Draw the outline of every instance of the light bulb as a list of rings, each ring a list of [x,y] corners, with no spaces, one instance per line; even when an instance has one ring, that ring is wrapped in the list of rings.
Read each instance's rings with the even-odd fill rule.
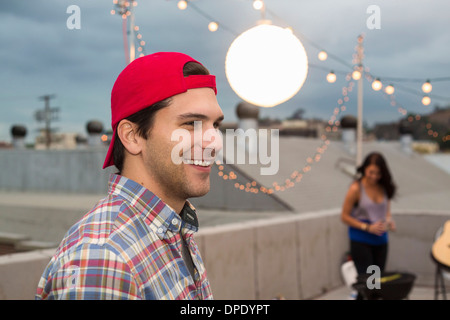
[[[187,7],[187,1],[183,0],[180,0],[177,5],[180,10],[185,10]]]
[[[358,70],[354,70],[352,73],[352,78],[355,80],[359,80],[361,77],[361,72]]]
[[[263,107],[272,107],[280,104],[290,99],[298,92],[305,82],[308,71],[308,60],[305,49],[298,38],[291,32],[284,28],[269,24],[261,24],[244,32],[233,41],[228,50],[225,61],[225,70],[228,81],[231,87],[240,98],[255,105]]]
[[[432,85],[431,85],[429,80],[427,80],[422,86],[422,90],[424,93],[428,93],[432,91]]]
[[[208,26],[209,31],[213,32],[217,31],[218,28],[218,24],[215,22],[210,22]]]
[[[328,56],[326,52],[324,51],[320,51],[318,55],[319,60],[324,61],[326,60]]]
[[[422,99],[423,106],[424,105],[429,105],[431,102],[431,100],[429,96],[425,95]]]
[[[382,88],[382,84],[380,80],[381,79],[376,78],[376,79],[377,80],[373,81],[372,86],[373,90],[378,91]]]
[[[389,94],[389,95],[393,94],[395,90],[393,86],[394,85],[388,85],[385,89],[385,93]]]
[[[334,83],[336,80],[336,76],[334,72],[332,70],[327,76],[327,78],[326,76],[328,82],[330,83]]]
[[[253,8],[256,10],[261,10],[263,8],[264,4],[262,0],[254,0],[253,3]]]

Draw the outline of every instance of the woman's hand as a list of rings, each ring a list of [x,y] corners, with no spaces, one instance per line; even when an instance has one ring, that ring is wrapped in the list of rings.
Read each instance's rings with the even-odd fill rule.
[[[379,236],[383,234],[386,230],[386,223],[382,221],[378,221],[374,223],[369,225],[368,232],[371,233],[375,234]]]
[[[396,231],[396,225],[394,220],[390,219],[391,220],[387,220],[386,225],[387,230],[394,231]]]

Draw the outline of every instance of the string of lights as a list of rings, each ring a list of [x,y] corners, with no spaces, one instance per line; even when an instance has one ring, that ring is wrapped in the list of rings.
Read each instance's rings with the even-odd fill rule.
[[[397,111],[402,115],[405,116],[408,114],[408,110],[403,107],[397,100],[392,92],[388,91],[376,90],[383,93],[384,97],[390,100],[390,105],[393,107],[397,107]],[[431,122],[426,122],[425,127],[429,136],[435,138],[439,138],[439,132],[433,129],[433,126]],[[418,121],[422,120],[422,116],[418,114],[414,115],[409,115],[406,120],[411,123],[414,121]],[[374,78],[369,72],[366,76],[367,81],[373,84],[374,82]],[[442,139],[443,143],[444,142],[450,141],[450,135],[445,135]],[[430,101],[425,99],[425,103],[424,101],[421,102],[425,105],[429,105]]]
[[[333,54],[304,35],[295,30],[296,36],[305,42],[306,42],[318,50],[318,58],[320,61],[324,61],[330,58],[348,68],[354,71],[358,66],[352,65],[339,57]],[[375,88],[379,87],[382,79],[393,82],[423,82],[422,88],[430,88],[428,94],[431,90],[431,83],[446,81],[450,81],[450,77],[422,78],[391,77],[375,77]],[[250,0],[254,9],[269,13],[271,17],[283,24],[288,26],[292,30],[294,29],[270,8],[268,8],[263,0]],[[189,6],[196,10],[201,15],[212,23],[216,21],[212,16],[199,9],[192,1],[184,0],[180,0],[177,7],[183,10]],[[326,77],[328,82],[332,83],[337,80],[337,73],[334,69],[328,72]],[[433,94],[433,98],[444,101],[449,101],[450,98]],[[412,90],[396,84],[395,87],[401,88],[403,91],[418,94]],[[221,22],[220,26],[234,35],[237,36],[237,34]],[[429,96],[422,97],[422,103],[428,105],[431,101]],[[385,88],[393,92],[395,85],[391,84]],[[319,68],[321,67],[310,63],[307,66],[314,68]],[[345,70],[338,73],[347,74]]]
[[[330,141],[324,133],[321,137],[322,143],[317,147],[314,155],[306,158],[304,166],[300,169],[295,170],[282,182],[273,182],[270,188],[261,185],[255,180],[243,183],[241,182],[235,182],[234,187],[238,190],[256,194],[260,192],[271,194],[275,192],[281,192],[291,188],[301,181],[304,175],[312,170],[313,165],[319,162],[330,144]],[[347,83],[342,89],[342,96],[337,101],[337,107],[335,107],[333,113],[328,122],[328,125],[325,130],[328,133],[337,131],[341,121],[337,120],[339,114],[346,111],[346,107],[345,105],[349,100],[348,94],[353,90],[354,83],[350,73],[348,73],[346,77]],[[237,180],[239,177],[233,171],[225,172],[225,167],[221,162],[216,162],[219,170],[218,175],[225,180]]]
[[[218,31],[219,26],[230,33],[237,37],[238,33],[222,23],[221,23],[196,5],[191,1],[183,0],[178,1],[177,6],[180,10],[184,10],[188,7],[190,7],[203,17],[210,21],[207,28],[212,32]],[[334,55],[299,32],[295,32],[297,36],[314,47],[319,50],[318,56],[319,60],[324,61],[330,58],[352,69],[356,68],[339,57]],[[378,87],[381,79],[393,82],[423,82],[423,86],[427,86],[431,88],[431,82],[450,81],[450,77],[427,78],[424,83],[422,78],[388,77],[382,77],[376,77],[374,86]],[[114,9],[110,12],[113,14],[120,14],[125,21],[130,14],[129,7],[138,5],[136,0],[113,0],[113,2],[118,8],[117,13]],[[256,10],[263,10],[269,13],[272,17],[286,25],[288,25],[283,19],[272,10],[267,8],[263,0],[251,0],[253,3],[253,8]],[[138,44],[138,51],[140,52],[140,56],[145,55],[145,41],[142,40],[142,35],[138,33],[136,36],[136,41]],[[335,83],[337,71],[331,70],[327,75],[327,81]],[[404,91],[417,94],[417,93],[410,89],[396,84],[396,87],[400,88]],[[432,97],[444,101],[450,100],[450,98],[436,95]],[[394,85],[391,84],[385,88],[389,91],[394,90]],[[309,66],[313,68],[322,68],[319,66],[309,63]],[[429,103],[429,97],[425,97],[422,102]],[[341,71],[338,73],[346,74],[346,71]],[[140,30],[137,25],[134,30]]]
[[[199,14],[209,21],[208,28],[209,31],[214,32],[218,30],[220,25],[220,28],[230,33],[234,36],[236,37],[240,34],[227,26],[221,23],[217,20],[215,19],[204,11],[202,10],[192,2],[189,2],[189,8],[191,8],[197,12]],[[188,1],[182,0],[178,2],[178,9],[183,10],[187,9],[188,5]]]
[[[321,137],[321,144],[317,147],[314,155],[306,158],[304,166],[300,169],[296,169],[282,182],[273,182],[270,188],[261,185],[255,180],[243,183],[237,182],[234,183],[234,187],[238,190],[256,194],[260,192],[271,194],[275,192],[281,192],[291,188],[301,181],[304,175],[312,170],[314,164],[318,163],[322,158],[330,143],[330,141],[325,133]],[[347,83],[342,89],[342,96],[337,101],[338,106],[334,108],[333,113],[328,121],[328,125],[325,130],[328,133],[337,131],[341,121],[337,120],[339,114],[346,111],[346,107],[345,105],[349,100],[348,94],[353,90],[354,83],[349,72],[346,77]],[[233,171],[225,172],[225,167],[221,162],[216,162],[219,170],[217,174],[225,180],[235,180],[239,178]]]

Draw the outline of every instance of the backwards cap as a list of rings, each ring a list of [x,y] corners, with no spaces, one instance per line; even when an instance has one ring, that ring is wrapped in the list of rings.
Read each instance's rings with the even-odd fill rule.
[[[178,94],[186,92],[188,89],[208,87],[213,89],[217,95],[215,79],[215,75],[191,75],[184,78],[183,71],[184,65],[189,62],[193,62],[200,63],[186,54],[175,52],[160,52],[141,57],[136,59],[132,62],[120,73],[115,82],[111,94],[111,110],[113,134],[103,167],[104,168],[114,165],[113,156],[113,150],[116,137],[117,124],[123,119],[128,117],[135,113],[156,103]]]

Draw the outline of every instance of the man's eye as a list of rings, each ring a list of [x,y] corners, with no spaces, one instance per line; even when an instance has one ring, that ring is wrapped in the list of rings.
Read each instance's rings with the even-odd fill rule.
[[[184,125],[193,126],[194,126],[194,121],[188,121],[190,122],[185,122]]]

